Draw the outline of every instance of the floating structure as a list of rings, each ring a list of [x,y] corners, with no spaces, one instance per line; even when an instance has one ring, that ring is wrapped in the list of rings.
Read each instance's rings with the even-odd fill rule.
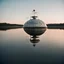
[[[26,33],[32,36],[38,36],[44,33],[45,32],[47,27],[45,23],[41,20],[36,17],[39,17],[35,15],[36,13],[34,9],[33,11],[34,15],[30,17],[32,18],[30,19],[25,23],[23,27]]]

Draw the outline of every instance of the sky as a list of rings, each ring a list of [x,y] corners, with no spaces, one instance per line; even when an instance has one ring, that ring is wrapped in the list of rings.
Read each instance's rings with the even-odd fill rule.
[[[35,9],[37,13],[39,19],[40,19],[46,23],[64,23],[64,0],[0,0],[0,21],[1,23],[4,22],[18,24],[23,24],[28,20],[30,19],[32,14],[32,10]]]

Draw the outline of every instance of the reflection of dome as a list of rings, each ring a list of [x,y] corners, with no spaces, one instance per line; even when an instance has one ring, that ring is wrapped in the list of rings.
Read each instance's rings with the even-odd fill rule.
[[[34,38],[29,40],[33,43],[37,43],[41,40]]]
[[[34,48],[36,46],[36,42],[37,44],[40,40],[35,37],[36,38],[32,38],[31,37],[30,42],[33,43]]]
[[[33,14],[32,19],[28,20],[24,25],[23,27],[26,33],[28,33],[28,34],[33,36],[33,35],[37,36],[35,35],[40,35],[44,33],[46,29],[47,26],[46,25],[42,20],[36,18],[38,17],[34,15]],[[33,10],[33,11],[35,15],[35,10]]]

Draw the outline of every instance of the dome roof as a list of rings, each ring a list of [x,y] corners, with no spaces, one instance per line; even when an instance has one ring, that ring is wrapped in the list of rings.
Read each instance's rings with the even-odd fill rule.
[[[27,21],[24,25],[24,27],[46,27],[46,25],[42,20],[38,19],[31,19]]]

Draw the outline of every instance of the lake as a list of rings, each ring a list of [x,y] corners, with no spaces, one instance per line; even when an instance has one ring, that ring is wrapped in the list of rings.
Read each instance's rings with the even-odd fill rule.
[[[24,28],[21,28],[17,29],[13,29],[4,31],[0,30],[0,64],[64,64],[64,30],[56,29],[48,29],[44,32],[46,33],[44,33],[40,36],[39,36],[38,40],[39,38],[39,42],[37,43],[35,43],[35,47],[34,48],[33,43],[31,43],[30,39],[30,35],[27,34],[23,29]]]

